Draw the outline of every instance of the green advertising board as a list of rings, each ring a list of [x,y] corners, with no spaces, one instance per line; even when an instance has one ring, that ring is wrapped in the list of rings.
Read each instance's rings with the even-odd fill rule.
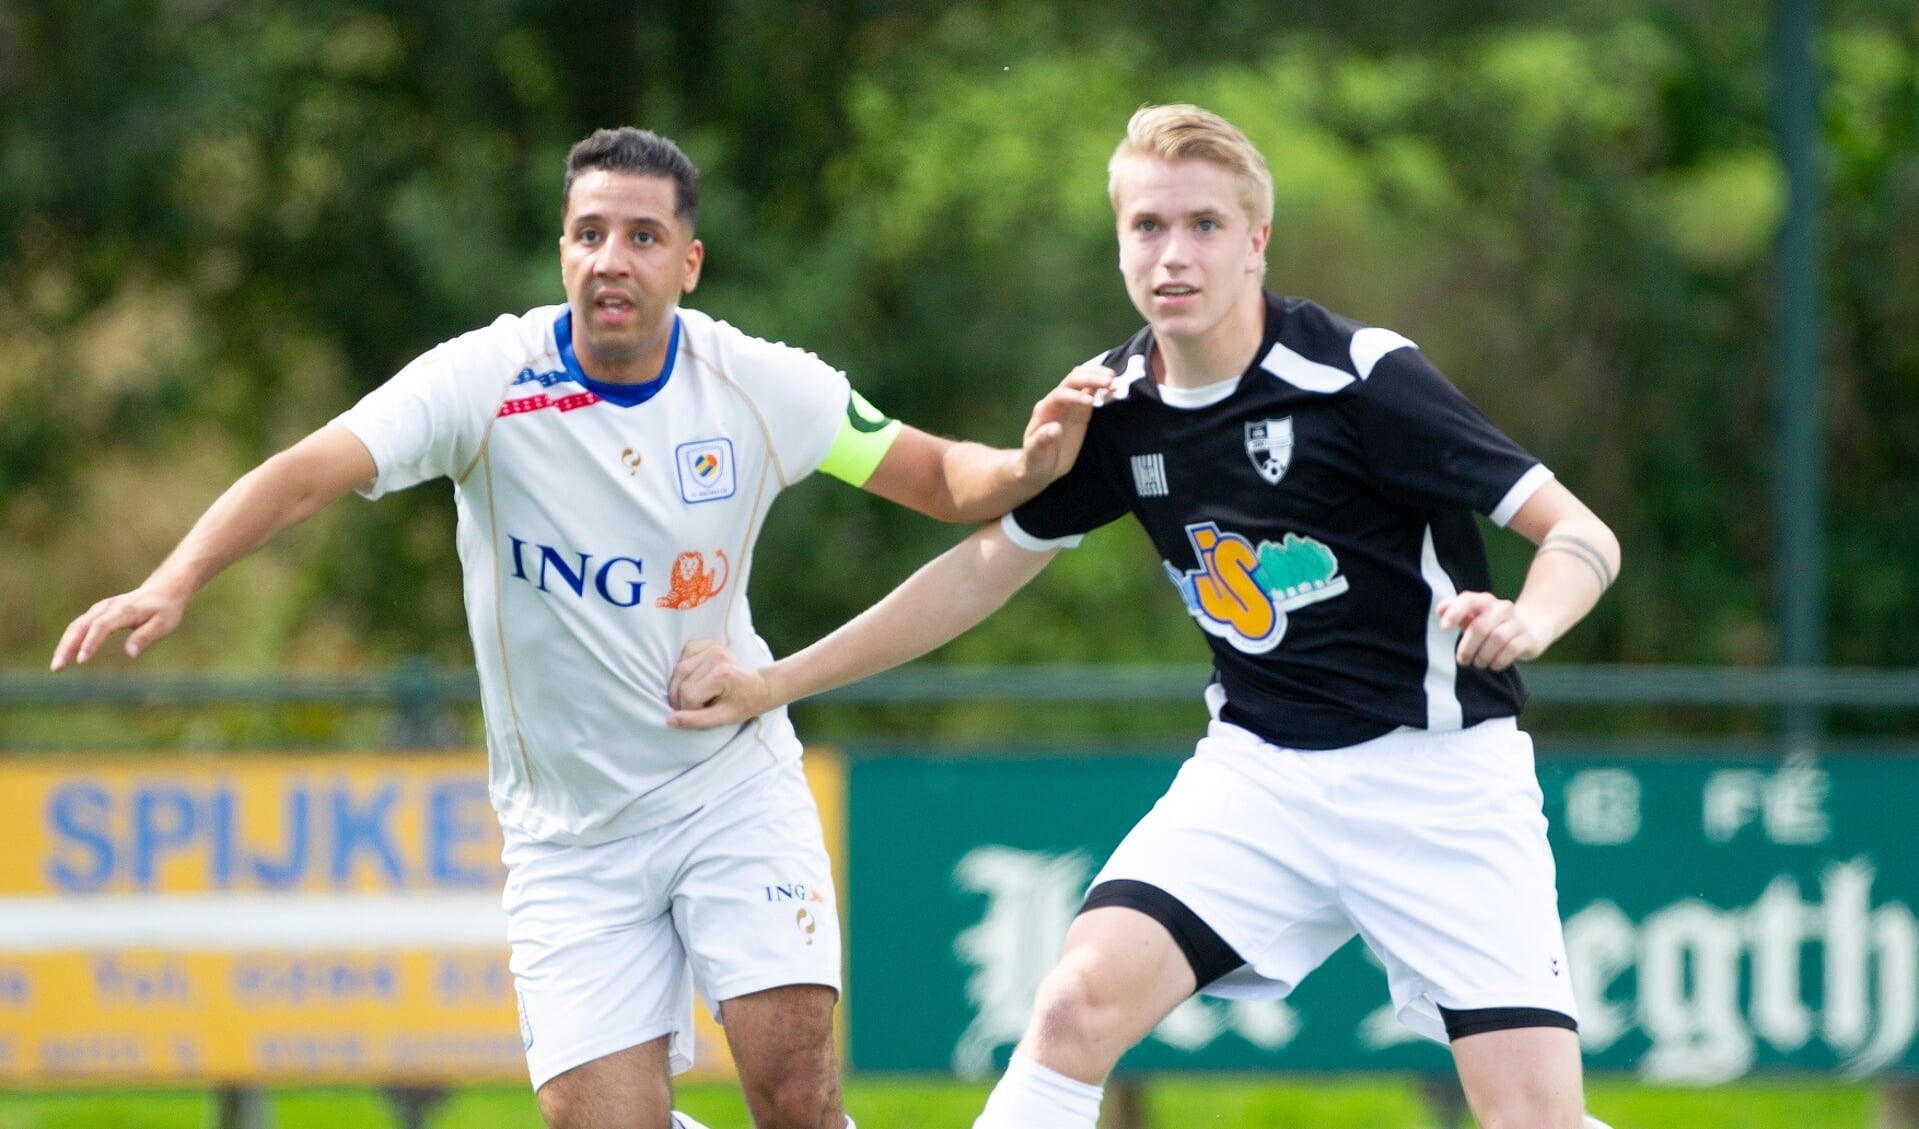
[[[1869,1074],[1919,1071],[1919,920],[1919,838],[1908,808],[1919,791],[1919,758],[1625,759],[1559,750],[1538,769],[1559,870],[1560,901],[1590,1069],[1636,1073],[1651,1080],[1707,1083],[1776,1070]],[[855,1069],[993,1075],[1003,1066],[1088,882],[1109,851],[1174,778],[1176,757],[870,756],[852,762],[848,779],[849,1053]],[[1383,973],[1356,941],[1340,951],[1285,1001],[1189,1000],[1122,1063],[1122,1070],[1443,1070],[1446,1051],[1404,1029],[1391,1013]]]

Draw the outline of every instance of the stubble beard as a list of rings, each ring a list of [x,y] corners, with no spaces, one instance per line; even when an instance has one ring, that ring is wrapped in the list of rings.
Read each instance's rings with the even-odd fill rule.
[[[585,339],[593,359],[616,369],[638,362],[644,351],[644,343],[631,336],[623,339],[595,332],[589,328]]]
[[[595,367],[613,374],[620,373],[641,360],[659,339],[659,333],[647,334],[636,324],[614,328],[603,328],[597,325],[591,313],[576,329]]]

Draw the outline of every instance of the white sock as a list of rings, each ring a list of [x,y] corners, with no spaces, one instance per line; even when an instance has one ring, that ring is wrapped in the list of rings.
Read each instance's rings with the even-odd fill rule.
[[[851,1117],[847,1114],[845,1129],[856,1129],[855,1123]]]
[[[974,1129],[1096,1129],[1103,1087],[1078,1081],[1059,1073],[1015,1050],[1003,1076],[990,1095],[982,1113],[975,1123]]]

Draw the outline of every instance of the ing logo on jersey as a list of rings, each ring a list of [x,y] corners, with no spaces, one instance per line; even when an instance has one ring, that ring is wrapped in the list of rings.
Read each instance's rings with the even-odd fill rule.
[[[1257,547],[1240,534],[1222,532],[1214,522],[1187,525],[1185,532],[1201,567],[1186,572],[1163,560],[1162,564],[1200,628],[1244,653],[1259,654],[1273,650],[1285,635],[1289,611],[1342,595],[1349,587],[1331,550],[1319,541],[1288,532],[1279,543],[1261,541]]]
[[[669,592],[654,601],[657,607],[679,610],[689,610],[710,600],[723,589],[730,575],[730,568],[724,551],[716,548],[717,568],[708,569],[703,553],[692,551],[679,553],[674,560],[669,578]]]

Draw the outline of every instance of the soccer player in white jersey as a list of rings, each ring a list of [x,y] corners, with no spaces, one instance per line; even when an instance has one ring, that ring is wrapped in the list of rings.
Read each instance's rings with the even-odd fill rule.
[[[51,667],[87,661],[119,630],[132,657],[175,628],[191,596],[229,564],[352,489],[373,498],[441,475],[454,481],[465,600],[483,695],[492,797],[503,827],[512,961],[532,1082],[549,1126],[655,1129],[692,1123],[671,1112],[670,1073],[690,1065],[692,989],[718,1005],[755,1122],[762,1129],[835,1129],[844,1122],[831,1031],[842,963],[835,897],[818,815],[799,768],[800,746],[783,711],[769,711],[728,730],[696,732],[666,726],[668,679],[687,639],[717,637],[749,656],[768,658],[745,601],[754,541],[775,495],[817,469],[943,520],[985,522],[1029,498],[1071,465],[1090,415],[1094,378],[1072,376],[1039,402],[1019,451],[945,441],[885,418],[851,390],[846,377],[808,352],[763,341],[678,303],[699,281],[698,172],[670,140],[628,127],[593,133],[568,154],[559,251],[567,302],[507,317],[430,350],[334,421],[238,480],[139,589],[101,601],[69,625]]]
[[[1133,513],[1214,654],[1210,728],[1167,793],[1122,842],[1095,881],[977,1129],[1093,1129],[1104,1080],[1120,1056],[1196,990],[1229,997],[1284,995],[1357,931],[1383,961],[1400,1019],[1450,1048],[1480,1126],[1575,1129],[1584,1116],[1575,1011],[1530,740],[1514,724],[1525,694],[1512,664],[1536,657],[1591,609],[1620,567],[1617,540],[1553,475],[1493,426],[1404,337],[1262,289],[1274,194],[1264,159],[1236,127],[1194,106],[1141,109],[1109,165],[1124,284],[1147,327],[1088,368],[1115,374],[1073,469],[1039,496],[931,563],[873,608],[814,646],[769,666],[696,640],[675,676],[676,725],[726,724],[924,654],[984,618],[1088,530]],[[1493,596],[1475,511],[1539,544],[1522,590],[1512,601]]]

